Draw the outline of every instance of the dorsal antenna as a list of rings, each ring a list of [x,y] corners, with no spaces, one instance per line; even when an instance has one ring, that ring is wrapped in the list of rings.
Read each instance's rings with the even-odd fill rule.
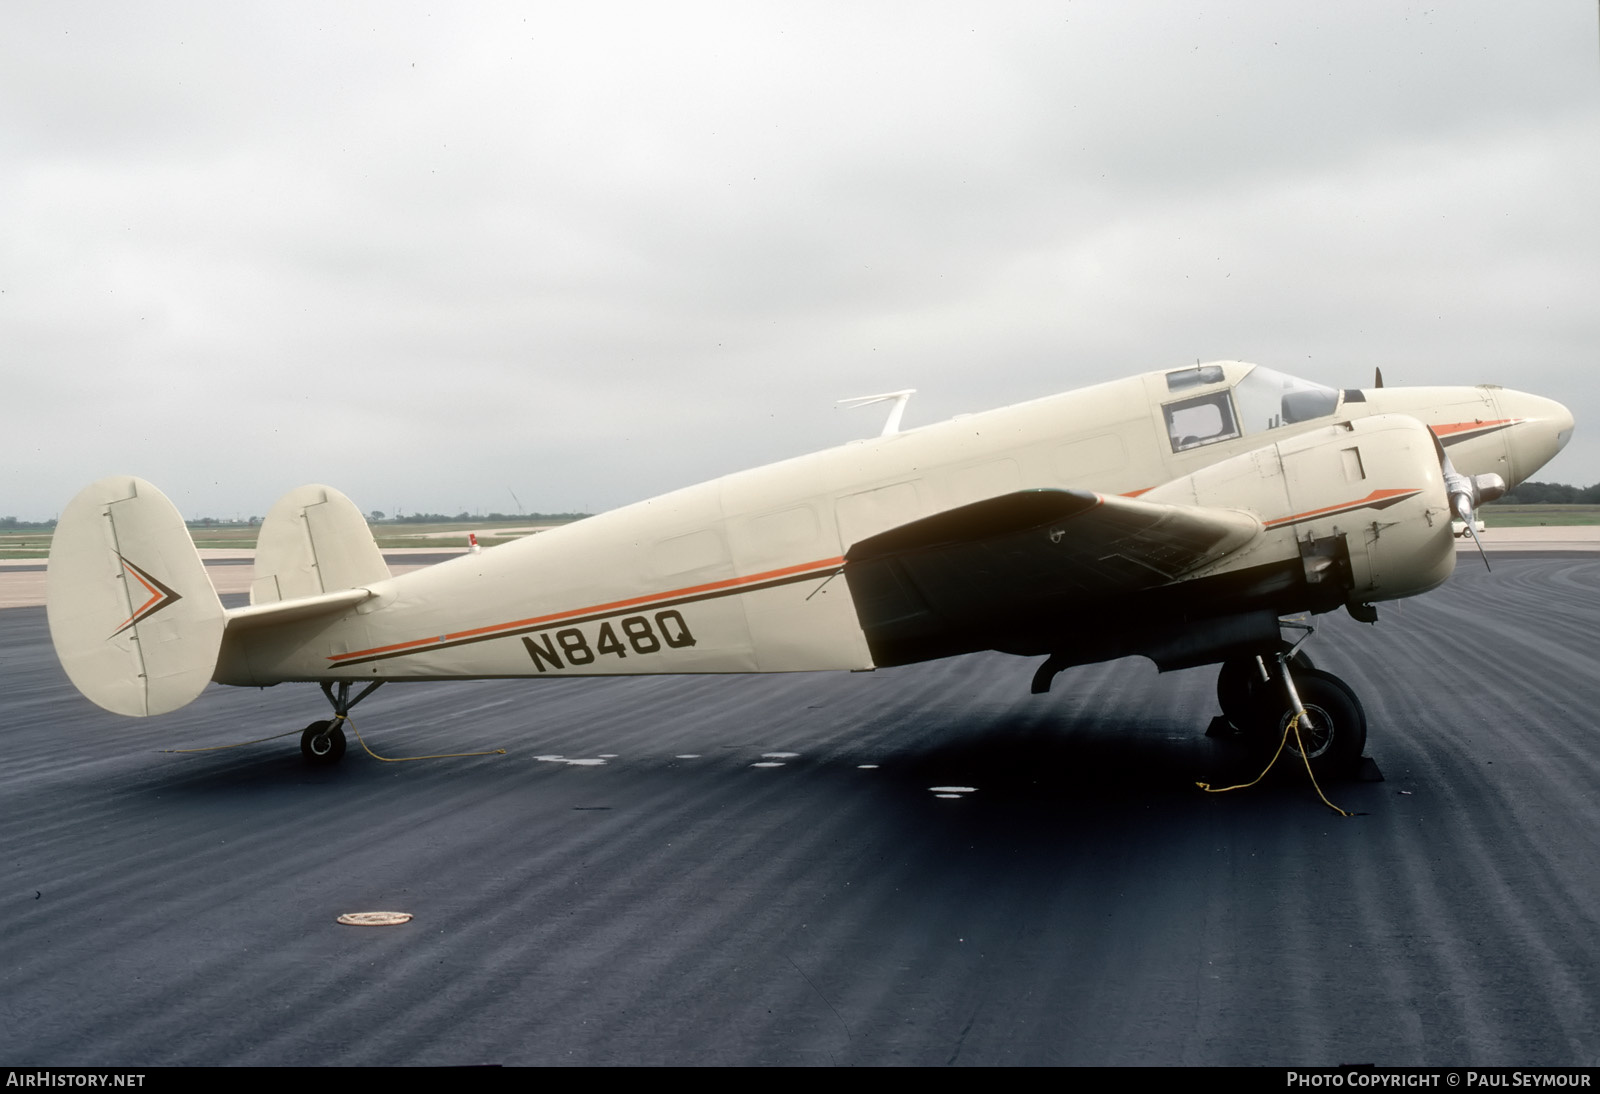
[[[893,404],[880,436],[888,436],[899,432],[904,411],[910,396],[916,393],[916,389],[904,389],[899,391],[839,400],[836,405],[853,408],[892,400]]]

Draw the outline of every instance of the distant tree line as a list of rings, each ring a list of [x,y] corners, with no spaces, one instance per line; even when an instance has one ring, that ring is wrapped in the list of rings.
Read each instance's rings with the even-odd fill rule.
[[[541,513],[505,514],[496,512],[485,515],[476,515],[466,512],[459,513],[453,516],[433,513],[417,513],[386,518],[378,510],[370,514],[374,521],[403,524],[430,523],[497,522],[528,521],[571,522],[591,515],[586,513]]]
[[[1591,505],[1600,504],[1600,484],[1582,487],[1553,483],[1525,482],[1499,500],[1500,504],[1580,504]]]
[[[421,513],[387,518],[381,511],[373,511],[370,515],[373,522],[409,524],[432,523],[509,522],[570,522],[582,519],[590,515],[586,513],[544,513],[475,515],[465,512],[452,516],[440,514]],[[24,521],[14,516],[0,517],[0,532],[50,531],[54,529],[56,521]],[[189,527],[235,527],[245,525],[254,526],[262,522],[260,517],[252,516],[246,520],[230,520],[211,517],[201,517],[186,521]]]

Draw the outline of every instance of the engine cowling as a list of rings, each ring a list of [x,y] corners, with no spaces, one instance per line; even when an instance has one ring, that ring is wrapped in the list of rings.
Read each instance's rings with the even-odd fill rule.
[[[1340,423],[1286,439],[1205,468],[1146,493],[1146,500],[1246,510],[1262,521],[1263,533],[1256,541],[1216,565],[1205,577],[1300,558],[1306,584],[1325,587],[1310,608],[1321,611],[1342,601],[1355,605],[1412,596],[1438,586],[1452,574],[1455,560],[1448,495],[1433,436],[1420,421],[1405,415],[1384,415]]]

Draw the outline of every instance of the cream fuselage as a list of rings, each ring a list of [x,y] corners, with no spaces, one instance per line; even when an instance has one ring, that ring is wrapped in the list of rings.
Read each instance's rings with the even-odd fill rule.
[[[1408,595],[1438,583],[1449,572],[1448,509],[1432,455],[1419,456],[1419,430],[1393,426],[1400,414],[1439,430],[1457,467],[1467,474],[1497,473],[1514,486],[1554,455],[1571,432],[1571,415],[1554,401],[1496,387],[1390,388],[1343,393],[1333,414],[1182,448],[1170,434],[1168,373],[1152,373],[839,447],[727,476],[369,586],[372,596],[341,615],[228,634],[214,679],[227,684],[264,685],[282,681],[861,669],[875,666],[841,569],[850,546],[884,531],[970,503],[1031,489],[1073,489],[1248,511],[1266,527],[1248,547],[1215,565],[1214,572],[1297,556],[1297,540],[1343,533],[1372,545],[1384,530],[1390,555],[1362,552],[1357,567],[1369,600]],[[1404,522],[1346,512],[1321,520],[1303,515],[1399,486],[1428,493]],[[1363,444],[1387,445],[1382,461],[1368,456],[1357,484],[1333,430],[1355,421]],[[1225,362],[1222,382],[1184,389],[1182,399],[1231,389],[1252,366]],[[1426,555],[1415,574],[1397,573],[1395,560]]]

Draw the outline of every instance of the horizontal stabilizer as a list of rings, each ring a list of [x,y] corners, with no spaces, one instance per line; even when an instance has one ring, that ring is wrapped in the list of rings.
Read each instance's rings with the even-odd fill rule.
[[[312,484],[295,489],[278,500],[264,518],[258,537],[250,604],[263,605],[345,591],[388,579],[391,575],[362,514],[344,494],[328,486]]]
[[[100,480],[81,491],[63,511],[53,537],[47,576],[47,612],[55,649],[70,679],[85,696],[109,711],[132,716],[148,716],[175,710],[196,698],[214,673],[224,626],[224,612],[179,512],[158,489],[138,477],[116,476]]]
[[[363,587],[287,601],[254,605],[227,610],[227,628],[230,633],[265,626],[297,621],[335,613],[368,599],[375,595]]]

